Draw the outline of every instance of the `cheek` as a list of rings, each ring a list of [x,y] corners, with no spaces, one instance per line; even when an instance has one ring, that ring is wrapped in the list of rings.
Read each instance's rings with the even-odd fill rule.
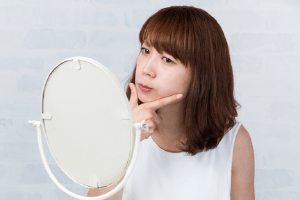
[[[140,81],[140,79],[139,79],[141,75],[142,71],[141,73],[141,69],[137,66],[139,65],[137,65],[135,73],[135,79],[136,81]]]
[[[180,76],[176,76],[178,77],[174,77],[167,80],[168,84],[168,87],[165,89],[168,90],[168,93],[173,94],[178,93],[182,93],[184,95],[188,92],[190,81],[191,80],[187,79],[189,77]]]
[[[172,95],[178,93],[182,93],[184,90],[184,86],[182,81],[181,78],[175,77],[166,77],[163,82],[160,86],[160,93],[164,95]]]

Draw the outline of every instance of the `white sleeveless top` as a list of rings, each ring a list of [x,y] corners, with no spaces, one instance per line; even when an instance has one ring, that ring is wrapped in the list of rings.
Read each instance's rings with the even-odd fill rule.
[[[125,184],[123,192],[123,196],[122,200],[199,200],[230,200],[231,182],[231,173],[233,150],[235,138],[241,124],[238,120],[236,125],[225,135],[216,148],[205,152],[201,152],[193,156],[188,155],[186,152],[174,153],[165,151],[158,146],[154,141],[151,136],[147,139],[143,140],[140,144],[137,160],[130,178]]]

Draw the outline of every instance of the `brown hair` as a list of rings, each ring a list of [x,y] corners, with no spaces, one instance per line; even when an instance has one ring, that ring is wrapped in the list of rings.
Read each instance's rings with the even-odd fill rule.
[[[234,80],[228,45],[223,32],[219,24],[212,16],[202,9],[191,6],[171,6],[160,10],[147,19],[140,31],[139,38],[141,45],[146,41],[150,41],[150,45],[154,47],[159,53],[164,52],[181,61],[186,67],[190,67],[192,76],[190,88],[187,97],[183,100],[185,113],[184,120],[187,144],[180,143],[186,147],[180,151],[188,152],[191,156],[201,152],[216,148],[223,137],[236,123],[237,111],[241,106],[234,98]],[[126,94],[129,101],[131,93],[129,83],[135,83],[136,64],[131,76],[124,85],[127,85]],[[143,103],[138,99],[138,105]]]

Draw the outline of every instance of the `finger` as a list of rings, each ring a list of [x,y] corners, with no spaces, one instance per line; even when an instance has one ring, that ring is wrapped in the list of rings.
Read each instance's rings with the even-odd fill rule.
[[[151,111],[153,112],[153,117],[152,117],[156,124],[160,124],[162,120],[162,116],[161,118],[155,111]]]
[[[138,106],[138,97],[137,90],[135,86],[135,84],[131,83],[129,83],[129,86],[131,90],[131,94],[129,102],[130,102],[131,108],[133,108],[137,106]]]
[[[145,104],[145,106],[154,111],[158,110],[157,109],[167,105],[181,98],[182,96],[182,94],[176,94],[174,95],[170,95],[172,96],[162,98],[155,101],[150,102]],[[178,97],[176,96],[179,95]]]

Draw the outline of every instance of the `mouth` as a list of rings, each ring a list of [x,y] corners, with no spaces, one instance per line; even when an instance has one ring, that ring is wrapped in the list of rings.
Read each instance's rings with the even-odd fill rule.
[[[140,84],[139,83],[139,87],[142,92],[149,92],[153,89],[151,88],[150,88],[147,86]]]
[[[138,84],[144,88],[151,89],[153,88],[151,88],[146,85],[140,84]]]

